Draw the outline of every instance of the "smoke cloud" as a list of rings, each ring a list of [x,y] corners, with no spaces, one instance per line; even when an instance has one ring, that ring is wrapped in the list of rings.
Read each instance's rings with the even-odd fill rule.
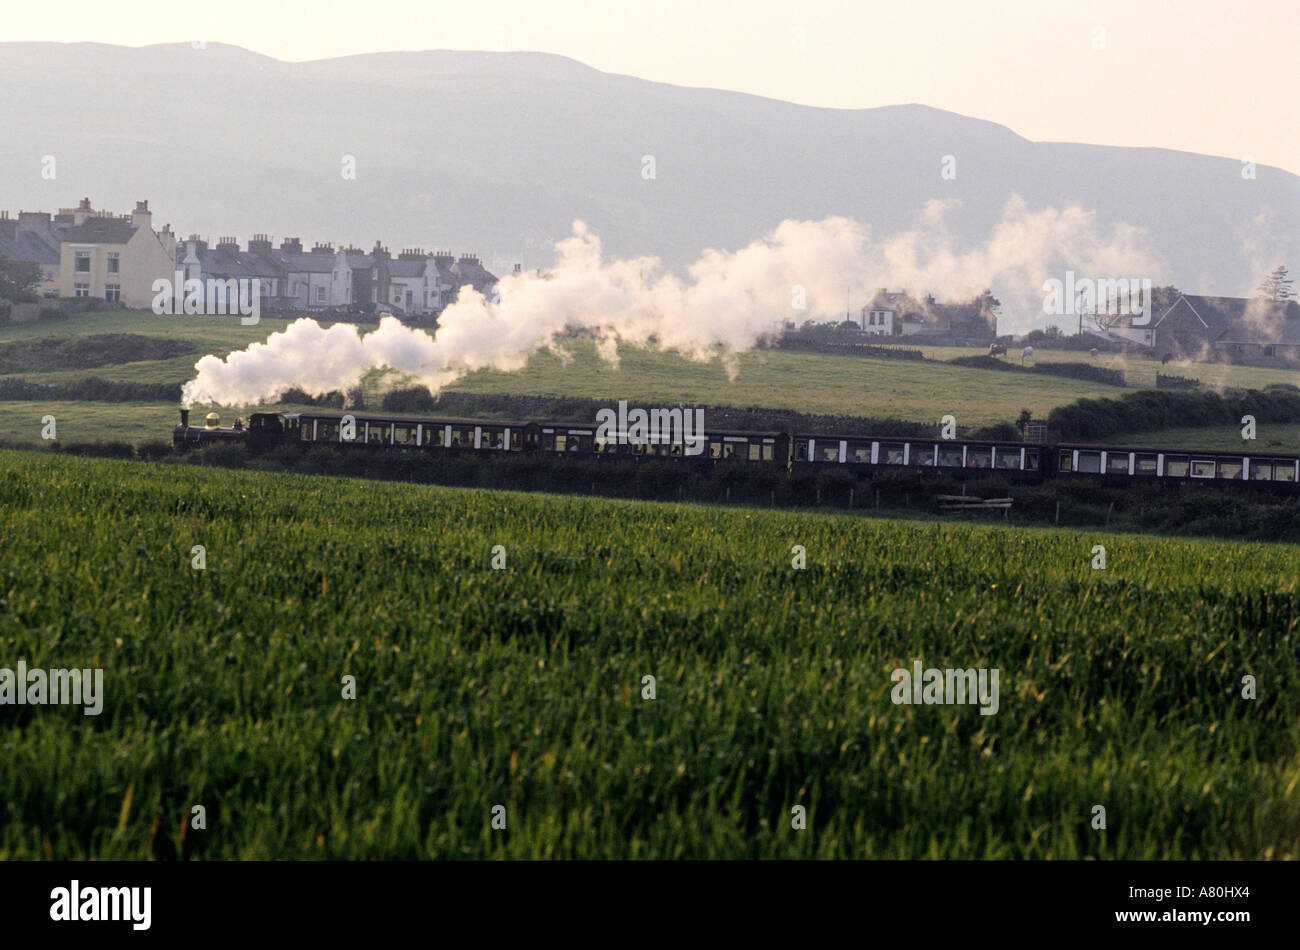
[[[880,286],[933,294],[942,301],[966,301],[990,287],[1003,303],[1003,313],[1023,329],[1042,324],[1042,283],[1068,268],[1099,275],[1152,276],[1157,269],[1142,231],[1122,224],[1103,234],[1092,213],[1076,207],[1030,211],[1021,199],[1012,198],[986,242],[963,249],[944,225],[952,202],[927,203],[910,229],[886,238],[874,239],[869,225],[838,216],[815,222],[786,220],[766,236],[737,251],[706,250],[683,279],[665,270],[656,257],[605,260],[600,239],[578,220],[571,236],[557,244],[555,267],[547,275],[515,274],[500,279],[495,303],[466,286],[441,315],[436,333],[410,328],[387,316],[369,334],[345,323],[324,328],[307,317],[224,359],[209,354],[196,363],[197,377],[184,386],[185,404],[245,405],[274,400],[292,387],[316,396],[356,386],[366,373],[379,368],[407,375],[434,392],[478,369],[519,370],[537,350],[552,346],[565,331],[581,329],[596,337],[600,355],[616,363],[618,343],[655,344],[699,360],[723,359],[735,373],[735,357],[789,321],[843,319],[846,288],[856,297],[855,310]]]

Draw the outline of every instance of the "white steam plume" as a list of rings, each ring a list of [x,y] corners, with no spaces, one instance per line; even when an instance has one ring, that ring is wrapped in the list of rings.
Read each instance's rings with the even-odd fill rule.
[[[706,250],[681,281],[652,257],[604,261],[600,240],[578,221],[572,236],[556,245],[556,266],[545,278],[521,273],[499,279],[497,306],[467,286],[442,314],[435,334],[407,327],[388,316],[369,334],[343,323],[326,329],[304,317],[262,342],[224,358],[205,356],[196,363],[197,377],[184,386],[184,404],[244,405],[273,400],[292,387],[316,396],[354,386],[373,368],[408,374],[435,393],[466,373],[485,368],[514,371],[568,328],[593,331],[604,358],[616,358],[616,343],[657,344],[699,360],[734,357],[786,322],[843,317],[846,288],[852,287],[859,300],[880,286],[934,294],[943,302],[967,301],[989,287],[1002,299],[1005,314],[1040,326],[1043,280],[1062,276],[1065,267],[1100,276],[1156,276],[1141,231],[1121,224],[1106,236],[1097,228],[1093,214],[1075,207],[1031,212],[1019,198],[1011,199],[989,238],[977,247],[962,250],[944,224],[951,202],[930,202],[912,229],[884,240],[872,240],[869,226],[838,216],[815,222],[787,220],[765,237],[736,252]]]

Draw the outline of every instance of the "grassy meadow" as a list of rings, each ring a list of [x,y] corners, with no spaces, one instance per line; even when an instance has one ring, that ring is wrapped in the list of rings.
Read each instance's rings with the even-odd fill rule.
[[[526,495],[0,451],[0,667],[104,667],[106,701],[98,718],[71,707],[1,706],[0,858],[895,858],[1292,858],[1300,856],[1300,681],[1296,611],[1300,556],[1297,548],[835,515]],[[916,660],[935,667],[1000,669],[999,712],[984,717],[974,705],[894,705],[890,672]],[[193,805],[207,808],[207,830],[187,828]],[[1241,698],[1243,675],[1258,677],[1258,699]],[[490,828],[492,806],[506,806],[507,829]],[[807,808],[807,830],[791,829],[793,806]],[[191,568],[193,545],[206,547],[206,570]],[[1097,543],[1108,550],[1105,570],[1089,566]],[[806,570],[792,568],[792,546],[806,548]],[[1091,828],[1094,805],[1106,808],[1106,830]],[[505,569],[492,569],[494,545],[505,546]],[[342,697],[344,676],[356,677],[355,699]],[[643,698],[644,676],[655,676],[655,699]]]
[[[773,409],[933,423],[951,413],[964,428],[1014,420],[1024,408],[1042,418],[1053,408],[1084,398],[1117,398],[1129,389],[1043,374],[1022,374],[936,363],[780,350],[758,350],[736,355],[733,363],[693,361],[674,353],[629,346],[620,346],[617,366],[602,361],[590,340],[567,340],[556,349],[535,353],[521,372],[485,370],[469,374],[450,387],[458,392],[595,399],[609,402],[676,403]],[[264,317],[257,326],[242,327],[234,317],[174,317],[142,312],[79,314],[41,323],[0,327],[0,375],[37,383],[68,384],[90,376],[112,381],[180,384],[193,377],[196,359],[211,352],[221,356],[263,340],[288,321]],[[135,443],[168,438],[177,407],[150,402],[4,402],[0,402],[0,442],[39,440],[39,420],[48,413],[56,416],[62,441],[119,440]],[[1300,373],[1291,370],[1208,364],[1173,364],[1101,354],[1094,361],[1086,352],[1038,350],[1040,361],[1079,361],[1124,370],[1130,378],[1154,387],[1156,371],[1197,378],[1209,386],[1259,388],[1271,383],[1300,384]],[[29,346],[45,338],[60,341],[100,334],[128,334],[190,347],[190,352],[159,359],[138,359],[128,343],[94,368],[73,368],[45,358],[26,368],[16,362],[27,350],[5,362],[6,347]],[[367,407],[378,408],[386,391],[410,382],[398,375],[373,372],[362,382]],[[975,348],[921,347],[926,356],[939,361],[986,352]],[[1208,432],[1196,442],[1207,447],[1232,448],[1241,440],[1234,434]],[[247,415],[263,406],[221,407],[222,416]],[[1144,434],[1136,434],[1132,444],[1147,444]],[[1018,352],[1001,359],[1018,364]]]

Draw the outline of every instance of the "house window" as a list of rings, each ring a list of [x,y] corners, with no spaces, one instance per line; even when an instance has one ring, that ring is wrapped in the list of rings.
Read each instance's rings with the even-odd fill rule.
[[[120,289],[120,285],[116,284],[107,284],[105,291],[105,299],[110,302],[120,302],[121,296]]]
[[[89,297],[90,287],[89,283],[83,283],[79,282],[74,284],[74,297]]]
[[[318,286],[316,289],[316,300],[319,304],[325,302],[326,294],[325,288]]]
[[[75,254],[75,271],[78,273],[89,273],[91,269],[91,253],[88,251],[77,251]]]
[[[120,255],[116,252],[111,252],[107,254],[107,273],[112,274],[116,274],[120,273]]]

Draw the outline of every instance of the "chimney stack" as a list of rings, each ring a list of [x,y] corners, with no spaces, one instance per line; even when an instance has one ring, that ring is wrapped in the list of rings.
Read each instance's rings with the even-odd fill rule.
[[[137,202],[136,207],[130,218],[132,225],[138,228],[151,228],[151,213],[149,210],[147,200]]]

